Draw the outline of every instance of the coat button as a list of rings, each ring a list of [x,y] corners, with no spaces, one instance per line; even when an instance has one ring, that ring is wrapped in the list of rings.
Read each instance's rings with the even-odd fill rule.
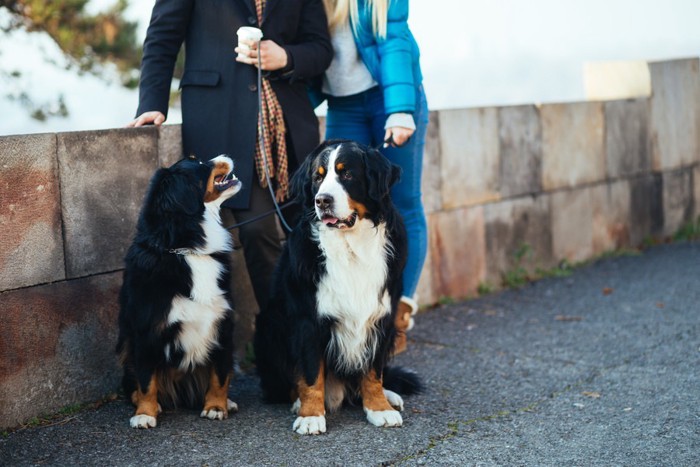
[[[257,18],[254,16],[249,16],[248,18],[248,22],[250,25],[254,25],[257,24]]]
[[[250,84],[248,87],[248,89],[252,92],[258,91],[257,90],[257,85],[253,84]]]

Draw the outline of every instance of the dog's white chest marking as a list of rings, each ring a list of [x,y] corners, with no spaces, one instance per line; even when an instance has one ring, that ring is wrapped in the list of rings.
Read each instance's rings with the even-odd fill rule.
[[[214,202],[205,204],[204,219],[201,224],[204,231],[204,236],[206,240],[204,247],[197,250],[204,254],[208,254],[218,252],[226,252],[231,251],[232,247],[230,234],[221,224],[220,207]]]
[[[224,296],[224,291],[218,286],[218,281],[224,271],[221,264],[206,253],[210,253],[230,250],[230,235],[220,224],[218,210],[206,209],[202,226],[205,231],[206,241],[205,246],[197,250],[201,254],[187,255],[183,257],[191,269],[192,287],[189,297],[175,296],[168,318],[168,324],[180,323],[180,330],[175,343],[184,353],[180,366],[185,369],[205,363],[210,351],[217,345],[218,333],[218,323],[231,308]],[[169,357],[170,349],[166,347],[166,357]]]
[[[317,305],[320,315],[336,319],[331,344],[340,360],[340,365],[346,369],[357,371],[365,369],[375,352],[377,341],[377,323],[383,317],[391,313],[390,297],[386,289],[387,273],[387,257],[390,253],[391,246],[387,237],[385,225],[381,224],[375,228],[371,221],[364,219],[359,221],[355,229],[343,232],[335,229],[320,227],[317,232],[320,247],[325,257],[325,273],[319,284],[317,299]]]

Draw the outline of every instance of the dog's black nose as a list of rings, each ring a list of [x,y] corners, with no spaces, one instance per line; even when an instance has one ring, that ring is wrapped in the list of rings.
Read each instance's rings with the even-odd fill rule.
[[[327,209],[331,207],[333,203],[333,198],[331,195],[327,194],[317,194],[315,198],[315,203],[318,208],[323,209]]]

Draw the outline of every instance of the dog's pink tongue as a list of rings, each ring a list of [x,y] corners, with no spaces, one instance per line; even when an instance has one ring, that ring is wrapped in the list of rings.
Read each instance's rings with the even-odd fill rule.
[[[338,221],[338,219],[334,217],[326,217],[322,220],[328,225],[335,225]]]

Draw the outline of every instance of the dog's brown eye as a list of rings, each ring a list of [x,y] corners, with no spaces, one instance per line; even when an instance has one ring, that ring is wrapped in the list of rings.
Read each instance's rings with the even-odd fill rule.
[[[346,180],[352,180],[352,175],[350,171],[349,170],[345,170],[341,172],[341,179]]]
[[[313,177],[313,181],[317,183],[321,182],[323,179],[323,175],[319,173],[315,173]]]

